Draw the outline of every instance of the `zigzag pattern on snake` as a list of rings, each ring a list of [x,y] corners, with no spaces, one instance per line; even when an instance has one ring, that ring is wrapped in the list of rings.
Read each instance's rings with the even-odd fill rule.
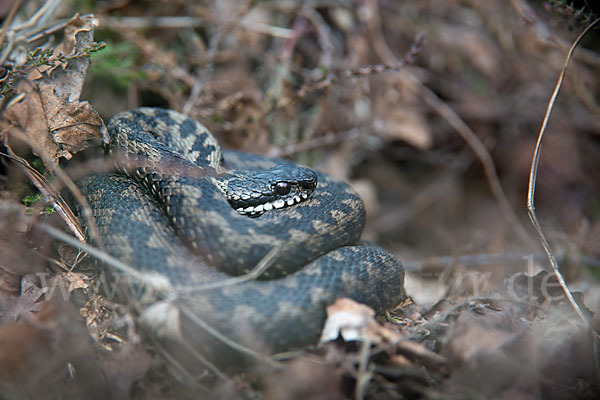
[[[93,175],[77,183],[89,203],[105,249],[113,256],[143,273],[163,278],[172,290],[174,304],[183,305],[204,322],[232,340],[254,348],[259,343],[272,352],[297,348],[317,342],[325,317],[325,308],[339,298],[348,297],[372,307],[380,313],[397,305],[403,297],[404,269],[395,257],[378,246],[357,244],[365,219],[364,205],[357,195],[348,185],[317,171],[318,183],[310,197],[281,208],[269,207],[268,212],[254,218],[239,213],[225,197],[222,183],[280,165],[293,169],[297,166],[289,161],[270,159],[246,153],[231,151],[222,152],[213,136],[199,123],[175,111],[153,108],[143,108],[117,114],[108,125],[111,152],[123,155],[137,167],[134,174]],[[177,324],[184,338],[198,351],[219,357],[225,346],[187,317],[179,315],[169,323]],[[252,270],[273,248],[277,248],[266,272],[258,279],[210,289],[193,290],[200,286],[222,281]]]

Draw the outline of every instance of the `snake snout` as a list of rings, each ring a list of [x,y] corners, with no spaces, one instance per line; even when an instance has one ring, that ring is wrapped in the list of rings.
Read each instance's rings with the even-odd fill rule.
[[[230,205],[240,214],[251,217],[257,217],[268,211],[289,207],[307,200],[317,186],[317,175],[312,169],[291,165],[279,165],[271,169],[247,173],[243,176],[235,174],[220,184]]]

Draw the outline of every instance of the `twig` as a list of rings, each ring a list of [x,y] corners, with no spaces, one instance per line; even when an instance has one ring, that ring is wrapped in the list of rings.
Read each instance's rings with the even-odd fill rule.
[[[268,157],[286,157],[298,152],[310,150],[323,147],[344,141],[353,140],[364,134],[364,130],[359,128],[356,128],[344,131],[327,133],[326,135],[306,140],[298,143],[287,145],[281,148],[274,148],[268,153]]]
[[[240,23],[249,30],[279,38],[286,39],[292,38],[294,34],[290,29],[270,25],[253,21],[244,21],[244,20]]]
[[[533,240],[519,220],[506,197],[499,180],[494,163],[488,151],[482,142],[466,123],[443,101],[432,91],[420,82],[418,79],[408,72],[404,71],[403,77],[408,84],[407,86],[418,94],[443,118],[453,127],[471,148],[483,166],[484,170],[490,189],[498,204],[502,213],[510,226],[519,237],[523,241],[534,244]]]
[[[209,392],[207,388],[203,385],[199,383],[197,377],[194,376],[166,349],[164,347],[157,338],[151,337],[154,346],[159,350],[162,356],[184,375],[185,375],[187,379],[197,385],[200,390],[205,393]],[[228,378],[224,375],[215,367],[215,371],[211,371],[219,378],[223,377],[224,381],[229,382]],[[208,364],[210,365],[206,365],[208,369],[211,369],[212,364]]]
[[[184,347],[199,361],[204,365],[217,377],[225,382],[231,383],[230,379],[215,365],[211,362],[193,347],[185,338],[186,337],[181,337],[179,340]]]
[[[143,283],[165,298],[173,298],[174,289],[165,277],[157,273],[141,272],[106,253],[80,241],[49,225],[44,223],[40,223],[41,228],[47,233],[55,238],[87,252],[92,256],[118,270],[131,276],[139,282]],[[232,349],[240,353],[265,363],[275,368],[282,368],[283,365],[269,357],[256,352],[230,339],[208,324],[195,314],[180,301],[175,300],[176,307],[199,327]],[[272,251],[264,258],[266,259]]]
[[[8,30],[16,14],[16,13],[20,7],[23,0],[18,0],[13,3],[8,16],[5,20],[3,24],[2,29],[0,33],[0,48],[4,44],[4,40]]]
[[[13,135],[18,139],[28,144],[36,154],[40,155],[45,164],[55,175],[70,191],[82,207],[82,213],[86,219],[89,234],[101,249],[103,249],[103,244],[99,234],[98,229],[94,220],[92,217],[92,213],[87,201],[76,185],[58,165],[54,160],[49,158],[43,150],[23,131],[13,126],[6,128],[2,125],[2,129],[7,132],[8,135]],[[65,223],[70,226],[69,220],[65,220]],[[72,214],[69,209],[68,213]],[[8,144],[8,136],[6,140]]]
[[[40,223],[40,228],[53,237],[70,245],[85,251],[102,262],[126,274],[130,275],[139,282],[146,284],[151,288],[157,291],[172,291],[172,287],[165,277],[157,273],[141,272],[124,263],[118,259],[88,244],[84,243],[65,233],[45,223]]]
[[[45,20],[49,18],[53,14],[60,3],[60,0],[47,0],[43,6],[31,17],[26,21],[18,25],[12,26],[11,25],[14,15],[20,6],[21,0],[14,2],[9,15],[2,28],[2,32],[0,34],[0,46],[3,50],[0,56],[0,65],[2,65],[8,58],[14,47],[15,43],[25,42],[29,42],[27,36],[27,30],[38,25],[42,26]],[[7,42],[6,46],[3,46],[5,37],[7,37]],[[20,31],[26,31],[22,34],[16,34]]]
[[[368,369],[370,356],[371,356],[371,341],[369,338],[365,337],[361,347],[359,358],[359,365],[356,382],[355,391],[355,399],[360,400],[364,399],[368,385],[373,375],[372,371]]]
[[[48,19],[54,13],[61,2],[61,0],[47,0],[44,4],[33,16],[23,23],[12,28],[16,31],[27,29],[39,25],[43,25],[44,21]]]
[[[333,66],[333,55],[335,47],[334,48],[331,30],[322,16],[312,7],[308,7],[305,3],[299,13],[310,20],[316,29],[318,42],[322,50],[319,62],[319,66],[329,69]]]
[[[427,258],[422,260],[408,261],[403,263],[405,270],[411,272],[417,272],[421,271],[425,268],[436,267],[449,267],[457,265],[468,266],[478,266],[494,264],[515,264],[522,263],[530,257],[533,257],[533,260],[540,263],[548,259],[546,253],[500,253],[496,254],[486,253],[481,254],[476,254],[452,256],[443,256]],[[579,260],[584,263],[595,267],[600,268],[600,260],[595,258],[582,256]],[[568,254],[562,254],[557,257],[564,260],[568,258]]]
[[[233,15],[229,16],[228,20],[223,24],[218,25],[215,33],[210,38],[209,45],[205,57],[205,61],[203,67],[196,75],[194,83],[191,89],[190,95],[183,106],[182,111],[185,114],[189,114],[199,97],[206,82],[210,80],[210,76],[214,71],[215,56],[219,48],[224,37],[228,33],[243,20],[243,17],[251,11],[255,4],[253,1],[246,1],[242,8]]]
[[[205,26],[206,22],[204,18],[188,16],[159,16],[157,17],[110,17],[101,19],[101,25],[113,29],[149,29],[153,28],[166,29],[197,28]]]
[[[36,170],[24,159],[16,155],[8,145],[7,147],[9,154],[0,153],[3,156],[12,160],[20,165],[30,180],[38,189],[42,194],[46,201],[51,202],[55,208],[61,215],[66,224],[80,241],[85,242],[85,234],[77,219],[58,191],[54,189],[44,176]]]
[[[206,26],[207,22],[206,18],[185,16],[162,16],[153,18],[145,17],[114,17],[101,19],[101,25],[114,29],[147,29],[151,28],[166,29],[201,28]],[[247,21],[243,20],[237,22],[247,29],[255,32],[285,39],[289,39],[293,34],[290,29],[273,26],[253,21]]]
[[[553,254],[550,246],[544,234],[536,214],[534,199],[537,174],[539,160],[542,140],[549,120],[552,109],[560,89],[570,61],[577,46],[581,40],[590,29],[598,23],[600,19],[597,19],[587,26],[578,36],[570,48],[552,95],[548,104],[533,155],[529,179],[527,203],[528,214],[533,225],[550,262],[554,273],[560,285],[572,306],[582,320],[589,325],[589,322],[576,302],[568,288],[564,279],[560,272],[558,264]]]
[[[240,344],[225,336],[204,321],[184,305],[177,301],[177,306],[182,313],[184,314],[199,327],[204,330],[212,336],[232,349],[253,359],[261,361],[277,369],[282,369],[284,365],[272,359],[272,358],[259,353]]]
[[[572,295],[561,273],[557,262],[553,254],[550,246],[544,234],[536,214],[534,201],[535,189],[542,139],[546,129],[552,109],[560,89],[570,61],[577,46],[581,40],[589,30],[599,22],[600,18],[594,21],[585,28],[577,37],[570,48],[556,85],[547,107],[543,122],[538,135],[538,139],[534,151],[530,173],[528,191],[527,204],[528,214],[551,264],[553,272],[566,296],[573,308],[588,328],[591,336],[594,355],[596,374],[598,380],[600,377],[600,364],[598,348],[599,344],[599,338],[597,334]]]
[[[370,37],[373,48],[378,57],[379,57],[387,63],[396,63],[396,58],[388,46],[383,36],[383,30],[379,10],[379,5],[377,0],[365,0],[364,3],[368,33]]]
[[[11,54],[15,44],[15,35],[14,31],[10,30],[9,30],[6,35],[7,39],[7,43],[2,50],[2,52],[0,55],[0,65],[3,65],[10,55]]]
[[[298,92],[298,97],[302,99],[312,92],[326,88],[344,79],[367,77],[374,74],[391,71],[401,71],[406,65],[414,62],[416,56],[420,51],[426,40],[426,34],[418,34],[414,40],[410,48],[405,54],[401,60],[386,64],[380,64],[368,65],[352,69],[347,69],[342,72],[341,77],[331,72],[319,79],[314,80],[304,84],[302,86]]]
[[[444,164],[447,166],[439,175],[428,182],[423,187],[411,194],[410,199],[407,203],[384,215],[379,216],[375,222],[378,234],[383,234],[394,231],[400,226],[405,226],[407,222],[426,210],[432,208],[442,198],[446,196],[449,189],[458,176],[463,175],[469,166],[473,163],[474,159],[473,153],[466,144],[462,151],[455,156],[453,160],[449,160]]]
[[[70,18],[62,21],[53,26],[39,31],[28,36],[26,40],[29,43],[39,40],[46,36],[48,36],[63,29],[77,19],[80,18],[79,13],[76,13]],[[80,17],[86,17],[85,15]]]
[[[178,291],[178,295],[185,294],[192,292],[219,288],[239,284],[243,282],[256,279],[266,271],[272,264],[274,257],[278,254],[281,249],[281,246],[276,246],[271,249],[252,270],[245,274],[227,279],[199,286],[188,288],[182,291]]]

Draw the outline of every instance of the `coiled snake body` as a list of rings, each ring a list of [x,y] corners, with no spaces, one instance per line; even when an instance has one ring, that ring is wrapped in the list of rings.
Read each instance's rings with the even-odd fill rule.
[[[355,245],[363,229],[365,215],[362,201],[350,187],[321,173],[301,168],[288,161],[274,160],[251,154],[229,151],[223,153],[210,133],[199,123],[173,111],[153,108],[143,108],[118,114],[109,122],[110,149],[126,156],[130,167],[135,164],[136,172],[128,175],[94,175],[77,182],[90,206],[105,249],[113,256],[143,273],[169,283],[172,303],[192,313],[162,319],[157,330],[175,329],[164,325],[175,324],[191,347],[218,357],[224,345],[209,332],[214,329],[233,341],[252,347],[260,344],[270,351],[288,350],[317,342],[325,317],[325,307],[341,297],[349,297],[382,312],[396,306],[403,297],[404,272],[400,263],[388,252],[376,246]],[[268,254],[271,264],[259,279],[223,285],[218,283],[250,271]],[[249,181],[261,181],[263,200],[249,192],[236,192],[247,174]],[[209,328],[198,326],[197,315]],[[239,204],[244,198],[251,203]]]

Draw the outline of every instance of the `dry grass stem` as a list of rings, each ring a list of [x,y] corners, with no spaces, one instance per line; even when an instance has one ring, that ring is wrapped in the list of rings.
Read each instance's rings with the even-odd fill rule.
[[[65,185],[82,207],[82,213],[86,220],[89,234],[96,244],[103,250],[103,244],[96,224],[93,218],[91,210],[87,201],[71,178],[59,167],[56,161],[47,157],[45,152],[28,136],[19,129],[12,127],[3,127],[4,131],[8,135],[13,135],[19,140],[28,144],[37,155],[38,153],[43,160],[45,165],[48,166],[58,179]],[[60,212],[63,217],[66,225],[70,227],[78,237],[83,231],[78,223],[73,226],[74,219],[70,218],[75,215],[64,201],[58,204],[60,208],[65,208],[64,213]],[[53,189],[47,194],[58,193],[58,191]],[[55,196],[51,200],[57,203],[57,197]],[[31,181],[35,184],[37,182]]]
[[[230,339],[208,324],[192,311],[179,302],[176,302],[177,308],[199,327],[224,344],[239,353],[249,357],[254,360],[260,361],[265,364],[277,369],[284,368],[284,364],[276,361],[271,357],[259,353],[234,341]]]
[[[538,167],[541,151],[542,140],[556,99],[559,92],[570,61],[577,46],[586,33],[590,31],[600,20],[599,18],[587,26],[578,36],[571,46],[568,53],[552,95],[549,101],[536,144],[531,165],[528,188],[527,205],[528,214],[533,225],[551,264],[554,273],[559,283],[572,306],[579,316],[586,324],[590,323],[573,297],[560,271],[559,266],[538,220],[535,210],[535,203],[534,199]],[[600,370],[596,372],[600,373]]]
[[[371,380],[373,376],[373,372],[369,368],[369,362],[371,355],[371,342],[366,336],[362,342],[359,356],[359,363],[357,375],[357,380],[356,384],[354,397],[356,400],[360,400],[364,399],[368,388],[368,385]]]
[[[0,46],[2,46],[6,37],[9,28],[17,12],[20,7],[23,0],[16,0],[12,5],[8,15],[4,21],[2,28],[0,32]],[[2,58],[0,61],[4,62],[5,58]]]
[[[78,240],[51,226],[44,223],[40,223],[40,227],[47,233],[56,239],[61,241],[86,252],[100,261],[116,269],[117,270],[130,276],[139,282],[146,284],[150,287],[160,292],[169,293],[173,292],[167,280],[162,275],[156,274],[150,274],[146,272],[141,272],[111,256],[105,252]]]
[[[44,176],[36,170],[24,159],[16,155],[7,144],[8,155],[1,153],[0,154],[12,160],[20,165],[27,176],[32,183],[42,194],[47,202],[51,202],[55,208],[60,214],[64,222],[78,239],[83,242],[86,242],[84,231],[76,217],[58,191],[54,189]]]
[[[254,280],[261,276],[272,264],[274,257],[283,250],[280,245],[271,249],[252,270],[245,274],[209,284],[188,288],[178,291],[178,295],[219,288],[230,286],[242,283],[247,281]]]
[[[532,260],[540,264],[548,259],[546,253],[484,253],[480,254],[449,256],[437,256],[421,260],[407,261],[403,262],[404,268],[408,271],[412,271],[416,272],[421,271],[427,267],[436,267],[449,268],[458,265],[477,268],[487,265],[499,264],[503,265],[512,264],[522,264],[525,259],[532,256]],[[600,260],[592,257],[580,256],[577,261],[595,268],[600,268]],[[559,260],[570,260],[570,256],[565,253],[557,255]]]

